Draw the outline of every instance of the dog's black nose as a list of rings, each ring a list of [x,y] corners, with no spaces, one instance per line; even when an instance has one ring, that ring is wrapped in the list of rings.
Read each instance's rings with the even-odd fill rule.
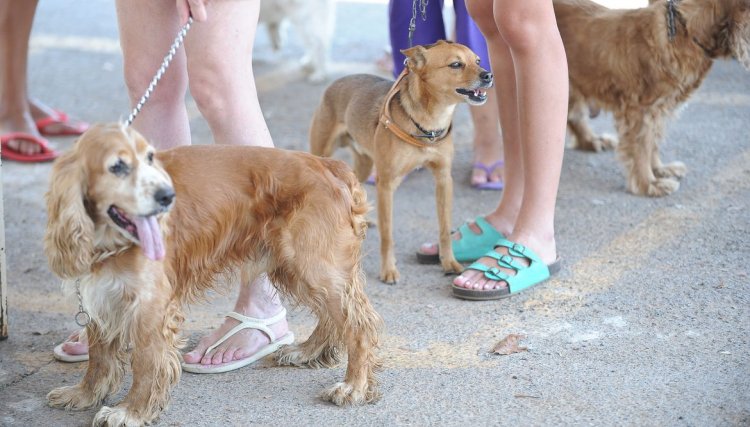
[[[158,204],[164,207],[170,206],[175,196],[175,193],[172,187],[163,187],[156,191],[154,198]]]
[[[492,73],[487,71],[484,71],[480,73],[480,79],[485,82],[490,83],[493,81],[493,75]]]

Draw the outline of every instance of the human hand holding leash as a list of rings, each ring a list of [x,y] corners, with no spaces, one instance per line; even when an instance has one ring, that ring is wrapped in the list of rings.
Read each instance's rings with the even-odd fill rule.
[[[189,17],[192,16],[195,21],[202,22],[207,20],[207,14],[206,7],[210,0],[177,0],[176,4],[180,19],[180,23],[184,26],[187,22]]]

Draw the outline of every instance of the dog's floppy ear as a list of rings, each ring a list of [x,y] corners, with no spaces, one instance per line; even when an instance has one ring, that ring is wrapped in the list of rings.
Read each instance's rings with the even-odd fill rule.
[[[93,248],[94,224],[86,209],[84,202],[85,193],[88,188],[85,167],[75,149],[56,160],[50,177],[50,186],[46,196],[48,219],[44,242],[44,250],[52,271],[62,278],[71,279],[81,275],[89,270],[93,259]]]
[[[426,48],[420,45],[418,45],[411,48],[401,50],[401,53],[405,55],[406,58],[405,63],[406,67],[410,69],[419,69],[423,66],[426,61],[425,54]]]

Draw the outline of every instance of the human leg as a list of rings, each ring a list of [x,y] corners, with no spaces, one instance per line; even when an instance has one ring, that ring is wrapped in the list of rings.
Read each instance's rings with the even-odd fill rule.
[[[472,171],[471,186],[482,189],[501,189],[503,178],[503,165],[502,140],[498,119],[497,103],[489,102],[481,106],[470,107],[470,113],[472,120],[474,132],[473,152],[473,162],[475,166]],[[456,42],[466,45],[480,57],[482,64],[491,68],[489,55],[484,37],[474,21],[469,16],[464,0],[453,0],[456,17],[455,27],[456,35]]]
[[[258,0],[235,2],[215,2],[210,4],[210,19],[195,26],[193,38],[186,40],[190,89],[199,109],[211,128],[216,143],[251,145],[273,147],[273,142],[260,108],[252,65],[253,43],[256,31],[260,4]]]
[[[12,2],[8,1],[0,3],[0,26],[3,30],[0,39],[0,134],[23,133],[35,138],[42,139],[34,123],[29,106],[27,90],[28,54],[29,39],[38,0],[28,0],[19,2]],[[28,155],[41,152],[41,146],[26,139],[14,138],[7,141],[7,148]]]
[[[155,2],[147,0],[117,0],[116,4],[119,32],[124,64],[124,77],[131,105],[135,106],[149,85],[180,28],[178,13],[174,2],[163,1]],[[187,89],[187,78],[185,53],[183,49],[179,49],[146,104],[133,122],[133,126],[150,140],[157,149],[166,149],[191,143],[187,111],[184,100]],[[194,36],[192,29],[185,39]]]
[[[493,18],[491,3],[475,0],[466,4],[474,19],[475,24],[481,30],[489,50],[488,56],[495,79],[495,103],[491,108],[485,108],[490,102],[485,103],[478,117],[484,122],[479,125],[479,131],[475,123],[475,133],[485,135],[485,130],[490,122],[497,123],[497,117],[490,119],[487,113],[493,110],[499,114],[504,142],[502,146],[505,163],[504,172],[505,178],[504,189],[501,201],[496,210],[482,217],[487,223],[480,227],[474,221],[461,228],[472,233],[465,242],[479,241],[484,243],[488,240],[478,237],[486,233],[508,236],[512,230],[517,217],[523,194],[523,166],[521,156],[517,109],[515,73],[510,51],[499,32]],[[434,243],[426,243],[419,248],[418,257],[438,254],[438,245]],[[453,232],[454,250],[465,244],[462,231]],[[493,248],[489,243],[486,247],[481,248],[482,253]],[[487,147],[500,141],[498,131],[498,139],[490,142]],[[459,20],[457,15],[457,25]]]
[[[481,106],[470,106],[470,115],[472,120],[474,132],[473,151],[473,165],[471,179],[471,186],[478,189],[488,189],[499,190],[504,187],[503,180],[504,161],[502,151],[502,138],[499,126],[497,104],[492,102],[488,102]]]
[[[501,123],[505,137],[505,151],[509,169],[505,192],[498,208],[488,219],[511,221],[512,227],[509,240],[532,250],[544,264],[552,264],[557,258],[554,236],[554,210],[562,162],[567,110],[567,73],[559,70],[567,70],[565,55],[550,1],[544,0],[520,2],[495,0],[492,14],[487,15],[486,5],[474,1],[469,4],[469,9],[487,38],[498,86]],[[456,286],[472,289],[499,289],[507,286],[504,280],[491,280],[481,271],[469,269],[453,280]],[[505,86],[513,87],[516,103],[505,103],[502,98]],[[498,265],[491,257],[483,257],[478,262],[486,266]],[[512,276],[518,273],[500,265],[499,271]],[[500,247],[496,250],[499,255],[508,255],[508,248]],[[495,28],[487,18],[480,22],[482,16],[494,16]],[[529,260],[511,254],[518,262],[528,264]],[[511,158],[521,160],[517,166]],[[517,176],[513,169],[521,169]]]
[[[259,104],[252,67],[252,50],[258,19],[259,1],[217,2],[209,4],[209,20],[196,24],[192,39],[186,40],[190,89],[199,109],[208,122],[216,143],[252,145],[272,147],[273,143]],[[186,363],[218,364],[249,357],[270,344],[270,338],[259,330],[247,329],[238,332],[209,352],[205,351],[239,323],[236,319],[227,318],[220,327],[202,339],[194,349],[183,356]],[[240,292],[234,308],[235,312],[248,317],[267,319],[281,312],[283,308],[278,293],[264,273],[258,277],[243,277],[240,284]],[[268,326],[278,338],[289,332],[286,318]]]

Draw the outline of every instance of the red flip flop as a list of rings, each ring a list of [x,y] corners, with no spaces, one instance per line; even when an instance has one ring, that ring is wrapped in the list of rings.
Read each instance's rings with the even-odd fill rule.
[[[53,110],[55,114],[36,120],[35,124],[37,128],[42,135],[49,136],[75,136],[80,135],[86,131],[89,127],[88,123],[80,121],[73,122],[66,113],[58,110]],[[51,131],[49,128],[54,125],[60,125],[61,130],[55,131]]]
[[[2,159],[28,163],[52,161],[59,156],[60,153],[51,148],[46,140],[24,132],[14,132],[9,134],[0,135],[0,153]],[[12,140],[22,140],[32,142],[40,146],[41,151],[34,154],[26,154],[19,152],[8,146],[8,142]]]

